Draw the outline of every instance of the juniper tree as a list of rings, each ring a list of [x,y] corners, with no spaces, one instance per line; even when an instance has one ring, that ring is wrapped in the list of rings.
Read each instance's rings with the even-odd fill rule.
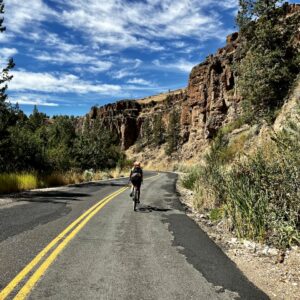
[[[237,23],[240,29],[240,47],[241,59],[237,67],[238,81],[238,88],[244,100],[243,102],[250,114],[251,120],[255,116],[259,118],[272,119],[274,111],[282,105],[284,98],[287,94],[290,87],[299,72],[299,54],[293,47],[290,41],[297,27],[297,21],[293,23],[286,22],[284,19],[284,7],[280,7],[281,0],[239,0],[240,9],[237,18]]]

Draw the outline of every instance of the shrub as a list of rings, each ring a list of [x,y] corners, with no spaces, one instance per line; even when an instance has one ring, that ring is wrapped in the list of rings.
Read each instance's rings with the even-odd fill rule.
[[[211,212],[211,218],[219,218],[222,210],[239,237],[255,239],[283,248],[300,243],[300,187],[299,183],[300,175],[300,126],[291,122],[282,132],[273,136],[273,141],[270,147],[266,145],[251,156],[236,160],[231,164],[230,168],[226,167],[222,145],[223,140],[218,140],[211,148],[210,152],[205,159],[205,165],[197,169],[192,169],[189,174],[184,177],[182,181],[184,185],[195,190],[194,207],[199,210],[206,208],[215,208]]]
[[[66,180],[69,184],[76,184],[84,181],[83,175],[81,171],[77,170],[78,171],[74,170],[69,170],[71,171],[66,172],[65,176]]]
[[[211,221],[218,221],[222,219],[224,214],[224,212],[223,208],[215,208],[210,211],[209,217]]]
[[[190,172],[185,175],[182,179],[181,182],[183,186],[184,187],[188,189],[193,190],[196,182],[197,182],[200,176],[199,170],[196,168],[192,168]]]
[[[40,182],[40,186],[43,187],[54,187],[61,186],[65,185],[69,183],[67,180],[66,176],[64,174],[57,172],[53,172],[52,174],[41,177]]]
[[[83,177],[85,181],[91,181],[93,179],[94,175],[95,174],[93,169],[88,169],[90,170],[85,170],[83,174]]]
[[[238,51],[241,55],[241,58],[237,64],[236,70],[238,76],[237,85],[244,102],[244,109],[249,121],[260,121],[263,117],[266,121],[273,122],[276,110],[282,106],[290,88],[300,71],[299,64],[300,57],[299,52],[292,41],[294,40],[296,29],[299,25],[299,16],[287,17],[286,4],[278,8],[279,0],[269,1],[251,1],[240,1],[240,8],[237,19],[237,22],[240,27],[240,42]]]

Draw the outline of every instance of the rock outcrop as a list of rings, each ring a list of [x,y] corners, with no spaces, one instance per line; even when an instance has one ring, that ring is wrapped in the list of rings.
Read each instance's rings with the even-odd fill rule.
[[[206,61],[198,65],[193,68],[189,78],[189,83],[187,91],[187,101],[183,106],[181,118],[182,127],[185,135],[189,132],[189,139],[183,148],[184,158],[192,158],[196,151],[200,151],[215,134],[220,127],[234,117],[238,109],[239,98],[236,93],[235,86],[235,79],[232,67],[238,43],[238,33],[234,33],[227,37],[227,43],[225,47],[218,50],[217,54],[209,56]]]
[[[153,117],[158,114],[162,115],[163,124],[167,127],[170,112],[176,109],[180,114],[181,142],[184,155],[183,158],[191,158],[200,147],[197,146],[205,145],[209,139],[213,137],[219,128],[226,120],[228,115],[236,111],[235,105],[238,103],[238,98],[235,94],[234,87],[234,77],[232,69],[232,64],[238,41],[238,34],[235,33],[227,37],[227,45],[223,48],[218,50],[217,54],[209,56],[206,61],[194,67],[190,75],[188,87],[179,91],[167,93],[161,95],[162,100],[158,101],[134,100],[125,100],[103,106],[98,108],[94,106],[86,118],[92,120],[99,119],[104,126],[119,136],[122,148],[126,150],[136,142],[139,137],[143,137],[144,133],[144,129],[143,125],[146,120],[151,127],[153,123]]]
[[[235,82],[236,80],[233,69],[233,65],[238,56],[239,36],[237,32],[227,36],[225,47],[219,49],[215,55],[208,56],[205,61],[194,67],[190,74],[187,88],[153,97],[137,100],[126,100],[103,106],[98,108],[94,107],[86,117],[89,120],[99,119],[103,125],[113,132],[117,134],[123,149],[125,150],[135,144],[137,140],[145,137],[145,126],[152,128],[155,117],[159,113],[162,117],[163,127],[167,127],[170,113],[175,110],[180,113],[180,128],[181,144],[178,152],[179,158],[187,160],[198,157],[207,146],[209,142],[216,134],[219,128],[230,122],[238,116],[240,111],[240,98],[237,92]],[[287,20],[296,14],[299,19],[300,5],[288,5],[286,9]],[[298,27],[293,44],[298,47],[300,40],[300,33]]]

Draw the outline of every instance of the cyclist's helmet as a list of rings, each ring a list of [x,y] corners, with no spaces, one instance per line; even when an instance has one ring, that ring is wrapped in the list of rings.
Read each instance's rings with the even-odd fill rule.
[[[134,163],[134,167],[140,167],[141,165],[142,164],[138,161],[135,161]]]

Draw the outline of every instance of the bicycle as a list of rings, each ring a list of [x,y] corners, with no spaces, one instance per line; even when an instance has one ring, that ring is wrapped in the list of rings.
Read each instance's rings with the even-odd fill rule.
[[[135,212],[136,210],[137,204],[140,203],[140,189],[139,189],[135,186],[134,185],[132,195],[134,207],[133,208]]]

